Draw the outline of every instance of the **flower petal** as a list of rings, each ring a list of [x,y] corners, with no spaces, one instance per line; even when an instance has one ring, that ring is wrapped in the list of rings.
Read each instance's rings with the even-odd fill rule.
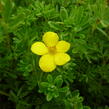
[[[54,62],[54,57],[52,55],[48,54],[44,55],[40,58],[39,63],[39,65],[42,70],[42,71],[46,72],[50,72],[54,70],[56,67],[56,66]]]
[[[58,65],[63,65],[67,63],[69,60],[70,62],[70,56],[68,54],[64,53],[58,53],[56,54],[55,55],[55,64]]]
[[[32,52],[38,55],[43,55],[47,53],[48,53],[48,49],[45,45],[44,43],[40,42],[36,42],[32,44],[31,49]]]
[[[65,41],[59,41],[56,46],[57,52],[67,52],[68,51],[70,47],[70,43],[69,43]]]
[[[59,39],[58,35],[56,33],[52,32],[46,32],[43,36],[43,40],[45,44],[49,47],[52,47],[56,45]]]

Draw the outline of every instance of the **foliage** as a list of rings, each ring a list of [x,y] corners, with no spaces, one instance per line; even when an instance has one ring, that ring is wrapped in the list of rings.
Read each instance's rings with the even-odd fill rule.
[[[109,52],[109,0],[0,0],[0,109],[52,109],[109,109]],[[31,52],[30,48],[32,44],[36,41],[41,41],[42,37],[41,37],[46,31],[51,31],[55,32],[59,35],[61,40],[65,40],[71,43],[71,47],[69,53],[71,57],[71,61],[65,65],[60,67],[57,67],[56,70],[50,73],[46,73],[41,71],[38,64],[39,57]]]

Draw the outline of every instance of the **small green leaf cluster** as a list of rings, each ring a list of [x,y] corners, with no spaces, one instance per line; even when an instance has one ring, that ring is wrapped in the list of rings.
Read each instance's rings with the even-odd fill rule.
[[[46,96],[46,100],[48,101],[55,100],[59,102],[60,102],[61,106],[62,105],[67,109],[72,109],[70,108],[77,109],[91,109],[87,106],[83,106],[82,104],[83,100],[83,97],[81,97],[78,90],[76,90],[72,92],[70,91],[69,86],[66,85],[65,87],[65,85],[63,86],[64,81],[63,80],[62,75],[59,75],[55,77],[57,78],[53,78],[52,75],[49,74],[47,77],[47,81],[43,82],[42,81],[39,85],[39,91],[40,93],[44,93]]]
[[[42,93],[43,92],[47,97],[46,96],[47,101],[49,101],[53,98],[55,98],[59,97],[59,93],[64,92],[64,93],[68,91],[70,89],[67,87],[62,87],[63,82],[62,75],[57,76],[53,81],[53,79],[52,75],[49,74],[47,77],[47,82],[41,82],[40,85],[40,92]]]

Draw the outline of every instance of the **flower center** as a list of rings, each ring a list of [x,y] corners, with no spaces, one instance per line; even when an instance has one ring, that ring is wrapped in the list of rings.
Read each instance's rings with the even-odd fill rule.
[[[51,54],[55,54],[56,52],[56,47],[49,47],[49,53]]]

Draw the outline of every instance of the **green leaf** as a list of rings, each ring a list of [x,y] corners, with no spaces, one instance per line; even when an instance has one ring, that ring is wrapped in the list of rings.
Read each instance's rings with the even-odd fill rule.
[[[52,83],[53,82],[53,78],[52,75],[48,74],[47,79],[49,83]]]
[[[41,82],[40,85],[42,87],[48,87],[49,85],[49,83],[45,82]]]
[[[39,85],[40,89],[39,90],[40,93],[44,92],[45,94],[47,91],[48,86],[49,88],[49,83],[45,82],[41,82]]]
[[[63,7],[61,7],[60,12],[60,17],[63,22],[65,20],[68,19],[68,14],[67,10]]]
[[[92,109],[88,106],[84,106],[83,109]]]
[[[52,94],[52,93],[48,93],[46,97],[47,101],[51,101],[53,97]]]
[[[106,37],[109,41],[109,38],[106,32],[100,28],[98,26],[97,28],[105,37],[106,35]]]
[[[79,96],[79,90],[76,90],[72,92],[72,96],[75,97],[75,96]]]
[[[63,83],[62,75],[60,75],[56,77],[54,81],[54,85],[55,83],[57,87],[61,87]]]
[[[10,99],[14,101],[15,102],[19,101],[18,100],[18,96],[12,91],[10,91]]]
[[[69,91],[69,87],[62,87],[64,88],[60,88],[59,91],[62,92],[68,92]]]
[[[78,104],[74,104],[74,109],[83,109],[83,107],[82,103],[76,103]]]
[[[60,26],[58,22],[48,21],[49,26],[53,29],[55,30],[59,30],[63,28],[62,27],[61,24]]]
[[[53,95],[55,98],[59,97],[59,92],[57,91],[56,90],[53,94]]]
[[[14,5],[15,4],[11,1],[13,0],[5,0],[2,2],[3,6],[3,16],[6,22],[8,21],[11,15],[12,9]]]

